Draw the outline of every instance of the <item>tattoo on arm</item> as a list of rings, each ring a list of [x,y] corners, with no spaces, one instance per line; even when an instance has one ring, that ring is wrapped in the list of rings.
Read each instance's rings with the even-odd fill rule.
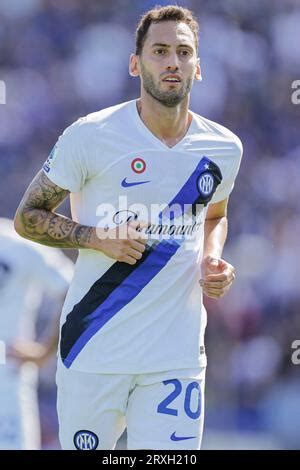
[[[87,246],[90,241],[93,229],[92,227],[84,226],[74,222],[70,219],[53,212],[63,201],[70,192],[63,189],[51,182],[44,173],[40,171],[29,186],[17,211],[17,217],[22,228],[21,233],[24,237],[45,245],[63,248],[82,248]]]

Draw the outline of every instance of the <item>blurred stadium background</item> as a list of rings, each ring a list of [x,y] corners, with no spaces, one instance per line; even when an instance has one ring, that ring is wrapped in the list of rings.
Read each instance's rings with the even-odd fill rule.
[[[292,82],[300,78],[300,0],[216,0],[212,1],[182,0],[178,4],[193,9],[200,22],[200,54],[204,80],[194,86],[191,104],[193,110],[228,127],[239,135],[244,145],[244,158],[229,209],[230,230],[224,256],[236,266],[238,275],[232,291],[221,301],[207,301],[208,319],[206,342],[208,365],[206,393],[206,417],[203,449],[300,449],[300,367],[291,362],[293,340],[300,339],[300,260],[299,256],[300,144],[300,105],[291,104]],[[22,194],[35,173],[39,170],[62,130],[81,115],[139,96],[139,81],[128,76],[128,58],[134,47],[134,31],[139,15],[157,3],[165,6],[173,1],[122,0],[0,0],[0,79],[6,83],[6,105],[0,105],[0,216],[12,218]],[[58,449],[55,403],[54,364],[42,369],[39,390],[43,435],[43,449]]]

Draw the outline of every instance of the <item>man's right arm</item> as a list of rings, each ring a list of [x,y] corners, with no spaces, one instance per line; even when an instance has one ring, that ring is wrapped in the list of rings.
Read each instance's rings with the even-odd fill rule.
[[[94,249],[102,252],[111,258],[131,264],[135,264],[137,260],[141,258],[145,247],[146,240],[141,239],[136,226],[128,227],[129,238],[121,239],[116,236],[101,236],[100,230],[92,227],[79,224],[70,219],[55,213],[54,210],[62,203],[70,192],[54,184],[41,170],[32,181],[25,193],[16,213],[14,222],[17,233],[23,237],[44,245],[61,248],[85,248]]]
[[[64,200],[68,196],[69,192],[52,183],[42,170],[35,177],[26,191],[15,215],[15,229],[21,236],[44,245],[61,248],[83,248],[88,247],[92,236],[93,228],[79,224],[66,217],[57,214],[53,212]]]

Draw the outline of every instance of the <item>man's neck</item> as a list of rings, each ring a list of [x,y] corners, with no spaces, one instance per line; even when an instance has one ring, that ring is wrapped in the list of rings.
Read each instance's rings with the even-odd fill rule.
[[[160,140],[168,146],[172,147],[178,143],[186,134],[192,120],[192,116],[188,112],[188,106],[189,102],[188,99],[185,100],[177,106],[170,108],[163,105],[151,97],[143,96],[137,100],[137,108],[141,119],[148,129]]]

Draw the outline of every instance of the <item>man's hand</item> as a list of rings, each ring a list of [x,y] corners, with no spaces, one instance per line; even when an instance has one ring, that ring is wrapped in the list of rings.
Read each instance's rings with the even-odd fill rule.
[[[48,360],[51,356],[53,352],[50,353],[46,345],[35,341],[22,341],[20,340],[8,346],[7,351],[7,357],[16,361],[20,366],[25,362],[34,362],[38,367],[42,367]]]
[[[91,239],[90,247],[93,249],[99,250],[108,256],[119,261],[133,265],[142,257],[147,241],[141,234],[141,229],[147,227],[150,225],[144,222],[133,221],[107,231],[100,228],[95,229],[94,233]]]
[[[211,298],[219,298],[223,296],[230,288],[235,278],[235,268],[230,264],[222,259],[213,257],[209,255],[204,258],[201,265],[202,271],[202,278],[199,282],[202,288],[205,295]]]

